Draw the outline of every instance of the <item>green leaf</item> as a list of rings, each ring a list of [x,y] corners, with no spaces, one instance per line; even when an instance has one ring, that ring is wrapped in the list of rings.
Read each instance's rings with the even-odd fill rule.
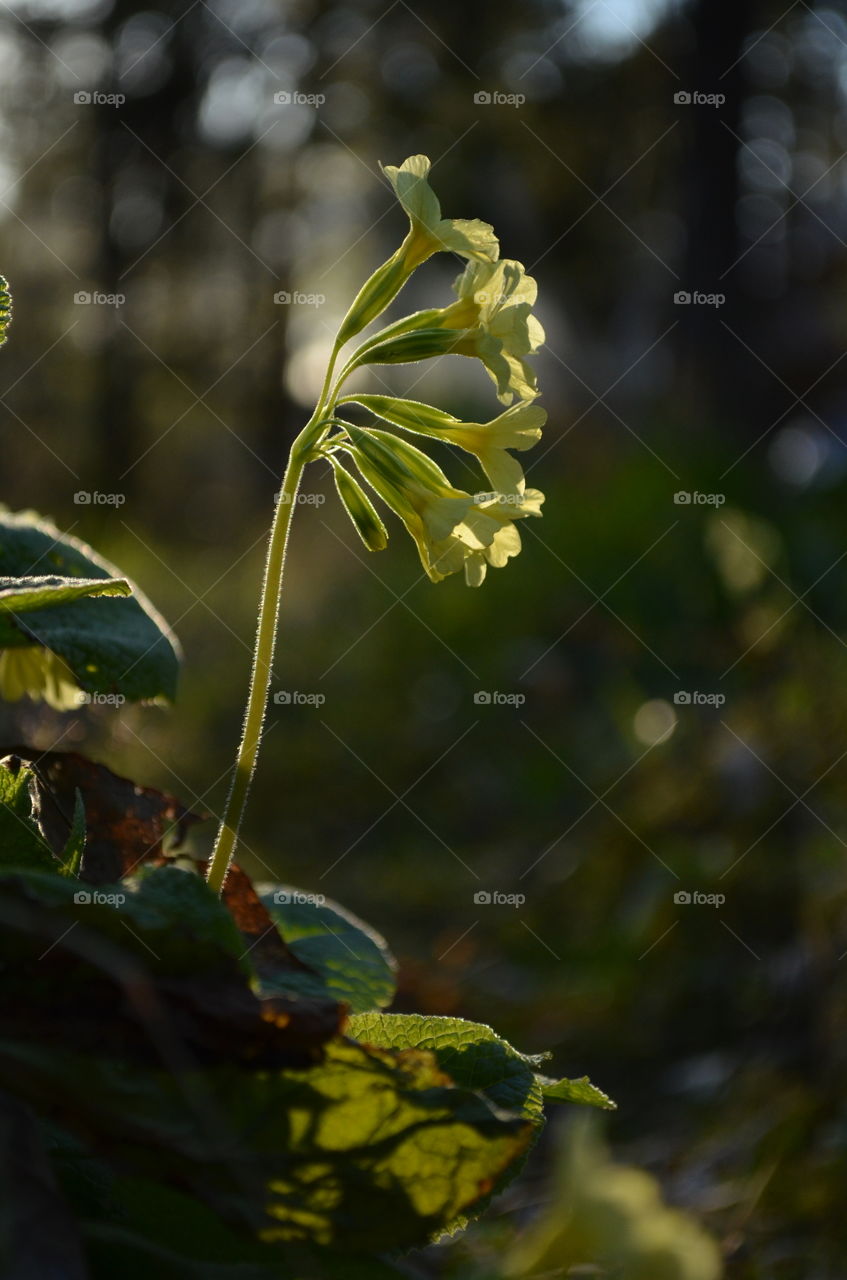
[[[587,1076],[576,1079],[564,1078],[557,1081],[541,1078],[542,1090],[544,1100],[550,1102],[562,1102],[582,1104],[596,1107],[606,1110],[615,1110],[617,1106],[604,1092],[591,1083]]]
[[[486,1025],[455,1018],[422,1015],[367,1013],[350,1018],[348,1033],[360,1041],[386,1047],[427,1049],[435,1053],[441,1066],[459,1084],[482,1091],[497,1105],[517,1112],[537,1124],[543,1124],[544,1101],[574,1102],[614,1110],[616,1105],[587,1079],[554,1081],[538,1072],[551,1054],[523,1055]]]
[[[131,596],[131,588],[125,579],[80,579],[49,576],[0,577],[0,614],[7,613],[17,614],[47,607],[53,607],[91,596]],[[2,619],[0,626],[0,644],[15,643],[17,638],[7,619]]]
[[[383,938],[366,923],[330,899],[316,900],[321,895],[308,895],[290,886],[259,885],[258,889],[261,899],[292,953],[314,972],[287,969],[276,979],[265,979],[262,989],[265,995],[279,991],[294,992],[309,996],[329,995],[348,1004],[354,1013],[385,1007],[393,998],[396,986],[396,962]]]
[[[329,1041],[321,1062],[301,1069],[259,1070],[232,1067],[162,1072],[112,1062],[102,1054],[59,1053],[54,1045],[5,1039],[0,1046],[0,1084],[44,1108],[60,1097],[66,1123],[93,1137],[101,1156],[118,1160],[124,1173],[162,1180],[213,1207],[228,1222],[287,1249],[299,1244],[371,1254],[422,1244],[463,1214],[475,1212],[509,1167],[522,1158],[532,1138],[529,1124],[492,1106],[482,1095],[452,1084],[429,1053],[370,1050],[342,1040]]]
[[[75,790],[74,809],[68,839],[62,854],[62,862],[59,874],[73,878],[78,878],[86,841],[86,825],[85,808],[80,789]]]
[[[14,755],[0,761],[0,869],[18,867],[41,871],[58,872],[59,865],[33,817],[31,788],[32,772]]]
[[[0,656],[0,693],[5,685],[17,688],[13,674],[2,666],[41,653],[60,661],[81,691],[90,694],[118,694],[132,701],[174,698],[179,665],[179,645],[164,621],[142,593],[91,548],[31,513],[13,514],[0,507],[0,581],[8,590],[19,580],[25,599],[31,590],[55,594],[41,577],[32,582],[32,575],[40,570],[57,591],[71,590],[67,580],[77,580],[80,598],[65,598],[64,603],[35,606],[31,600],[24,611],[0,611],[0,647],[7,651]],[[131,590],[131,597],[91,596],[91,580],[104,584],[110,592]],[[25,683],[38,684],[38,664],[22,669]]]
[[[432,1050],[441,1066],[458,1084],[481,1091],[497,1106],[517,1112],[538,1125],[543,1124],[543,1104],[541,1083],[536,1071],[550,1055],[533,1056],[521,1054],[486,1025],[455,1018],[409,1014],[366,1013],[350,1018],[348,1033],[362,1042],[386,1048]]]
[[[0,275],[0,345],[3,345],[7,339],[8,335],[7,331],[12,319],[12,299],[8,284],[4,277]]]

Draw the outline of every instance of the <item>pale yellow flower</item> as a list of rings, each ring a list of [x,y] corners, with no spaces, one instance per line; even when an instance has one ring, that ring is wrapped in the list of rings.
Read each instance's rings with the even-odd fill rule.
[[[531,311],[537,296],[536,282],[518,261],[506,260],[496,263],[469,262],[454,286],[460,300],[444,311],[444,322],[448,328],[466,327],[469,331],[453,347],[458,353],[480,359],[497,387],[498,399],[509,405],[516,394],[520,400],[532,400],[537,393],[537,377],[526,357],[535,353],[544,341],[544,329]]]
[[[522,548],[514,520],[539,513],[544,496],[534,489],[512,497],[497,493],[473,494],[454,488],[439,467],[421,451],[397,437],[381,431],[349,427],[352,454],[364,478],[402,520],[416,544],[423,567],[434,583],[463,568],[468,585],[480,586],[488,566],[501,567]]]
[[[425,155],[416,155],[405,160],[401,166],[381,166],[409,218],[411,228],[403,249],[405,262],[411,270],[437,251],[450,251],[470,260],[495,263],[499,255],[499,244],[491,226],[479,220],[442,218],[439,201],[427,180],[432,163]]]

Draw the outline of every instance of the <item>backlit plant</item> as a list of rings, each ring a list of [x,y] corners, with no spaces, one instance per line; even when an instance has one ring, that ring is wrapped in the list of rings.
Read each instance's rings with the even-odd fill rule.
[[[515,454],[537,443],[545,419],[530,358],[544,337],[532,310],[537,290],[519,262],[501,260],[493,229],[483,222],[444,218],[428,180],[429,160],[419,155],[385,171],[410,223],[401,246],[364,284],[339,328],[314,412],[291,446],[270,534],[248,702],[229,796],[212,855],[204,867],[179,850],[194,817],[172,797],[137,785],[76,754],[16,747],[0,764],[0,923],[4,936],[4,980],[0,987],[0,1102],[13,1190],[0,1231],[0,1274],[26,1254],[20,1273],[71,1278],[129,1276],[375,1280],[398,1275],[391,1256],[465,1224],[517,1173],[543,1124],[544,1101],[613,1105],[587,1078],[554,1080],[545,1074],[544,1057],[522,1055],[485,1026],[455,1019],[383,1013],[393,998],[395,964],[383,939],[341,907],[277,885],[254,886],[232,859],[258,752],[273,660],[288,532],[304,468],[321,458],[331,465],[339,498],[368,550],[385,549],[389,536],[377,503],[400,517],[433,583],[459,572],[472,587],[521,551],[519,521],[539,514],[544,495],[528,487]],[[33,514],[0,511],[0,691],[11,700],[27,694],[63,709],[97,698],[148,702],[173,699],[181,653],[169,628],[135,586],[91,549]],[[353,371],[452,354],[480,359],[503,407],[486,422],[467,422],[426,403],[347,388]],[[714,1280],[719,1271],[711,1243],[644,1193],[657,1226],[652,1234],[634,1230],[637,1206],[600,1242],[620,1274]],[[361,339],[424,261],[439,251],[464,259],[453,302],[404,317]],[[545,1222],[487,1275],[533,1276],[541,1262],[591,1262],[596,1235],[579,1235],[580,1218],[565,1229]],[[480,491],[457,487],[420,445],[429,439],[454,446],[477,460]],[[578,1213],[602,1218],[603,1191],[591,1185]],[[0,293],[0,341],[11,313],[5,282]],[[18,1230],[39,1219],[40,1232]]]

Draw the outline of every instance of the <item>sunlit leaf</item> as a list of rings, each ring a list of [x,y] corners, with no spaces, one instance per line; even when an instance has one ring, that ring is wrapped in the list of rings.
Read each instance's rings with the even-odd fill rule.
[[[290,886],[264,886],[259,886],[262,901],[292,953],[309,968],[302,971],[288,969],[275,976],[268,975],[263,981],[263,990],[271,993],[277,990],[296,991],[309,995],[325,992],[346,1003],[354,1013],[383,1008],[393,999],[396,983],[396,962],[383,938],[367,924],[335,902],[307,894]]]
[[[7,591],[21,578],[25,609],[0,610],[0,691],[13,698],[25,690],[67,708],[73,701],[63,686],[56,690],[55,672],[47,672],[41,680],[36,660],[41,653],[61,663],[72,695],[74,684],[83,695],[111,695],[130,700],[172,699],[175,694],[179,662],[178,642],[143,593],[88,546],[31,513],[13,514],[0,508],[0,582]],[[91,594],[91,580],[105,582],[109,591],[133,592],[124,599]],[[37,607],[29,592],[44,590],[45,603]],[[47,600],[62,592],[69,592],[62,604],[48,605]],[[73,599],[69,580],[76,579],[81,589]]]

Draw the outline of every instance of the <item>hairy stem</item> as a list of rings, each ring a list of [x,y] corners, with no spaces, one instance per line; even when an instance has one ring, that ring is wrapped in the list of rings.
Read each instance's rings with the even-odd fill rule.
[[[220,894],[234,852],[258,755],[272,674],[286,550],[291,521],[303,470],[314,455],[313,450],[327,426],[324,420],[325,410],[331,409],[332,398],[329,391],[338,348],[337,344],[331,358],[318,404],[312,417],[293,443],[286,467],[271,530],[259,607],[258,622],[250,684],[241,738],[226,806],[208,868],[207,879],[210,888]]]

